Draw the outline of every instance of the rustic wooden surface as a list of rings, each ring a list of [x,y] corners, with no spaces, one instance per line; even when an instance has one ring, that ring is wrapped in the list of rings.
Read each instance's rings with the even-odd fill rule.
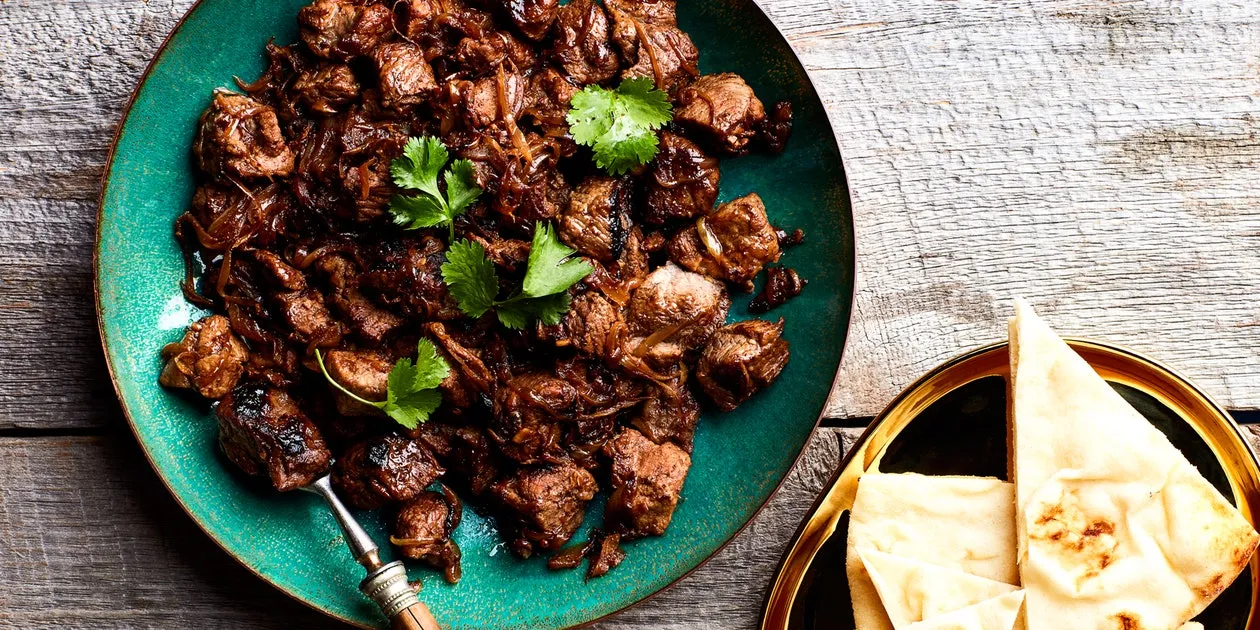
[[[1248,1],[1054,0],[758,0],[789,38],[816,80],[839,138],[853,195],[859,254],[859,292],[845,362],[828,411],[843,424],[859,425],[919,374],[963,349],[1002,337],[1007,297],[1024,294],[1063,332],[1106,338],[1146,351],[1187,373],[1230,407],[1260,408],[1260,232],[1257,101],[1260,91],[1260,4]],[[168,497],[124,427],[97,345],[91,289],[91,249],[97,185],[115,123],[142,69],[192,0],[0,0],[0,628],[328,627],[332,625],[253,578],[210,543]],[[856,431],[826,428],[768,509],[717,559],[653,601],[602,624],[599,628],[752,628],[780,552]]]

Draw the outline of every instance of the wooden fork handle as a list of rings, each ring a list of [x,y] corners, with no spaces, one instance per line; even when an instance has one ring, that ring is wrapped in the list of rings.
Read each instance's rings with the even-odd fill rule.
[[[391,619],[391,630],[440,630],[440,627],[424,603],[418,602],[401,611]]]

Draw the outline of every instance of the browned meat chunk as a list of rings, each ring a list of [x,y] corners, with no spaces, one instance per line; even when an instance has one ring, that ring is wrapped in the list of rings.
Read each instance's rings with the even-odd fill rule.
[[[789,343],[782,338],[783,319],[776,323],[760,320],[748,320],[725,326],[714,334],[702,353],[697,368],[696,377],[704,391],[719,408],[725,411],[732,410],[755,393],[771,384],[779,375],[789,359]]]
[[[331,300],[333,305],[349,322],[355,333],[365,340],[373,344],[380,344],[386,337],[403,324],[403,319],[397,315],[376,305],[356,290],[347,289],[333,294]]]
[[[577,349],[591,356],[604,359],[614,364],[618,362],[625,342],[627,329],[620,309],[602,295],[592,290],[581,294],[574,298],[564,321],[564,338]]]
[[[549,32],[552,22],[556,19],[558,0],[500,0],[504,3],[507,15],[520,32],[528,38],[536,41],[541,39]]]
[[[276,286],[287,291],[300,291],[307,288],[305,276],[298,270],[288,263],[279,255],[267,250],[255,249],[249,251],[269,280]]]
[[[645,77],[653,79],[657,87],[672,94],[698,76],[698,52],[689,36],[676,26],[676,2],[672,0],[615,0],[604,3],[613,19],[613,41],[619,46],[623,58],[629,66],[622,74],[622,78]]]
[[[210,106],[202,115],[193,147],[200,170],[214,179],[241,179],[267,178],[289,175],[294,169],[295,157],[282,132],[274,109],[249,97],[225,91],[217,91]]]
[[[487,366],[483,358],[483,353],[488,352],[496,339],[492,338],[473,339],[467,344],[453,338],[443,323],[431,322],[424,325],[425,332],[435,343],[451,368],[450,375],[442,382],[443,399],[459,409],[466,409],[490,394],[495,382],[495,376]]]
[[[385,401],[387,392],[389,371],[393,368],[388,356],[376,351],[366,350],[331,350],[323,356],[324,365],[331,377],[340,385],[363,399],[374,401]],[[381,415],[376,408],[355,400],[334,388],[333,392],[338,412],[345,416]]]
[[[366,54],[392,35],[394,15],[389,8],[381,4],[358,5],[350,0],[316,0],[311,4],[301,9],[297,15],[301,39],[314,54],[327,59],[342,61]]]
[[[248,353],[244,345],[232,331],[228,319],[221,315],[212,315],[189,325],[180,342],[168,344],[161,350],[165,365],[158,381],[165,387],[193,389],[206,398],[217,399],[227,394],[236,384],[243,372]]]
[[[381,45],[370,52],[379,72],[379,83],[382,104],[387,107],[396,108],[421,104],[438,89],[432,69],[426,60],[422,49],[414,44],[403,42],[396,42]]]
[[[349,65],[338,63],[323,63],[312,69],[300,72],[294,81],[293,88],[298,100],[306,105],[313,111],[325,114],[334,114],[341,107],[349,103],[359,96],[360,87]]]
[[[444,571],[444,576],[448,583],[456,584],[461,576],[461,550],[451,537],[462,517],[462,505],[457,496],[443,485],[443,493],[428,491],[405,503],[400,509],[395,519],[391,542],[398,547],[404,557],[421,561]]]
[[[300,340],[322,347],[333,346],[340,342],[344,331],[342,325],[334,319],[324,303],[322,296],[315,289],[307,289],[302,291],[276,294],[275,298],[280,305],[283,316]]]
[[[523,467],[511,476],[499,480],[491,489],[504,511],[502,523],[507,526],[505,535],[512,550],[519,556],[528,557],[537,549],[556,550],[563,546],[582,523],[586,503],[594,497],[598,487],[592,474],[568,461],[552,465]]]
[[[709,142],[717,149],[729,155],[742,155],[748,152],[750,141],[766,117],[763,105],[741,76],[733,73],[721,73],[701,77],[694,83],[681,90],[678,95],[679,105],[675,110],[675,120]]]
[[[611,491],[606,510],[606,520],[618,527],[628,536],[633,537],[662,534],[668,525],[678,502],[691,461],[690,456],[679,447],[671,443],[656,444],[634,429],[624,429],[605,446],[605,453],[611,460]]]
[[[645,222],[654,225],[661,225],[673,220],[691,219],[710,213],[716,200],[720,175],[717,159],[705,155],[698,146],[683,137],[663,131],[660,142],[660,151],[653,163],[647,183]]]
[[[237,386],[220,401],[216,410],[219,432],[219,443],[226,457],[249,475],[267,475],[273,487],[281,491],[293,490],[307,485],[326,471],[331,459],[331,454],[314,423],[301,411],[286,392],[259,384],[246,383]]]
[[[479,79],[474,82],[458,82],[460,91],[459,102],[465,124],[472,130],[483,130],[498,122],[505,122],[510,118],[513,122],[520,117],[524,109],[527,83],[525,78],[518,74],[508,72]]]
[[[507,70],[524,71],[536,65],[535,53],[528,45],[506,31],[491,30],[478,37],[467,37],[460,40],[453,57],[460,65],[478,75],[489,75],[507,61]]]
[[[675,235],[669,245],[669,257],[680,265],[695,272],[726,280],[751,290],[753,277],[767,264],[778,261],[781,254],[775,230],[768,220],[763,202],[757,194],[753,193],[721,205],[714,213],[697,221],[696,227],[684,229]]]
[[[483,430],[470,426],[459,427],[433,422],[429,422],[420,425],[414,432],[417,438],[428,447],[448,470],[465,483],[473,495],[482,495],[500,475],[500,462]]]
[[[689,453],[692,451],[694,433],[700,417],[701,409],[699,404],[688,388],[680,385],[661,385],[652,389],[639,414],[630,422],[644,435],[656,443],[673,442]]]
[[[522,464],[560,461],[567,455],[561,442],[565,432],[563,423],[572,419],[578,393],[574,387],[564,380],[540,373],[516,376],[498,388],[494,401],[494,414],[488,431],[489,435],[505,456]]]
[[[588,176],[572,193],[568,207],[559,219],[560,237],[568,245],[583,254],[604,262],[611,262],[620,256],[631,226],[629,217],[630,199],[630,188],[624,180],[600,175]]]
[[[427,448],[418,441],[394,435],[376,437],[354,444],[343,453],[334,466],[333,481],[341,496],[353,507],[364,510],[376,509],[390,502],[408,501],[418,496],[444,472]]]
[[[571,99],[578,89],[558,72],[552,69],[546,69],[536,74],[531,78],[524,115],[550,136],[563,136],[568,133],[568,125],[566,117],[569,111]]]
[[[559,8],[556,23],[556,32],[552,54],[566,73],[581,85],[605,82],[614,77],[620,67],[619,62],[610,42],[611,31],[608,17],[604,9],[593,0],[575,0]]]
[[[360,288],[377,301],[405,315],[423,320],[450,320],[464,317],[442,279],[441,266],[445,261],[446,246],[441,240],[428,236],[420,238],[385,242],[377,250],[368,271],[359,277]]]
[[[799,277],[795,270],[783,266],[771,267],[766,268],[766,280],[762,292],[753,299],[749,306],[749,312],[757,314],[764,313],[783,304],[800,293],[808,282]]]
[[[632,338],[630,344],[634,355],[648,357],[656,365],[668,365],[678,362],[688,350],[698,348],[723,324],[729,311],[730,301],[725,288],[722,284],[706,276],[686,271],[671,263],[667,264],[653,271],[633,293],[629,306],[627,321]]]

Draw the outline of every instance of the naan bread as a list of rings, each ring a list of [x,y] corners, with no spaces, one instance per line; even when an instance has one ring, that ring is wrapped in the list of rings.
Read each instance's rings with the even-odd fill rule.
[[[1258,536],[1252,527],[1155,427],[1134,409],[1058,337],[1023,301],[1018,301],[1010,329],[1013,407],[1014,476],[1017,488],[1020,573],[1027,597],[1028,630],[1174,629],[1200,612],[1236,578],[1255,550]]]
[[[994,478],[867,473],[860,478],[848,529],[846,568],[850,586],[857,630],[892,630],[893,626],[857,552],[858,548],[866,548],[957,570],[1002,582],[1013,583],[1019,578],[1015,563],[1016,540],[1014,528],[1014,485]]]
[[[1013,630],[1019,618],[1020,610],[1025,598],[1025,591],[1018,590],[965,608],[906,626],[906,630]]]
[[[1018,590],[1016,586],[915,560],[880,552],[870,547],[858,548],[858,554],[879,595],[880,599],[893,626],[898,630],[902,630],[911,624],[970,606]]]

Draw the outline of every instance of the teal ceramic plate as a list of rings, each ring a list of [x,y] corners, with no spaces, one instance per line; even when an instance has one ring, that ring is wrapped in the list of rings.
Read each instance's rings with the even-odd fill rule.
[[[721,198],[729,199],[754,191],[761,194],[776,225],[804,228],[807,241],[784,256],[810,283],[802,295],[771,314],[784,317],[793,357],[778,383],[732,413],[704,417],[696,438],[694,462],[674,521],[664,536],[629,543],[625,563],[605,577],[585,583],[581,571],[550,572],[542,559],[514,559],[488,521],[471,509],[454,537],[464,552],[464,579],[456,586],[447,585],[434,572],[416,565],[409,572],[426,583],[421,595],[440,621],[452,628],[557,628],[587,623],[641,601],[694,569],[730,540],[759,510],[785,477],[817,422],[838,365],[849,319],[853,282],[853,238],[848,197],[840,156],[822,105],[805,72],[780,34],[750,0],[688,0],[680,6],[679,21],[700,49],[703,72],[734,71],[744,76],[764,101],[791,100],[796,114],[794,133],[785,153],[777,157],[753,156],[723,162]],[[159,350],[201,314],[181,298],[182,262],[172,234],[173,221],[186,207],[194,188],[189,151],[196,121],[215,87],[232,87],[234,75],[249,80],[261,73],[263,47],[272,36],[282,44],[296,40],[295,16],[303,0],[203,0],[186,15],[150,66],[123,121],[105,174],[98,225],[96,281],[101,335],[116,388],[137,437],[159,475],[200,527],[242,564],[288,594],[332,616],[366,627],[383,621],[355,589],[362,572],[345,549],[333,520],[314,496],[263,492],[234,472],[216,450],[214,418],[206,406],[158,387]],[[376,515],[364,514],[365,524],[381,542],[386,532]],[[738,296],[731,318],[744,319],[750,296]],[[592,505],[587,523],[598,522],[603,504]]]

